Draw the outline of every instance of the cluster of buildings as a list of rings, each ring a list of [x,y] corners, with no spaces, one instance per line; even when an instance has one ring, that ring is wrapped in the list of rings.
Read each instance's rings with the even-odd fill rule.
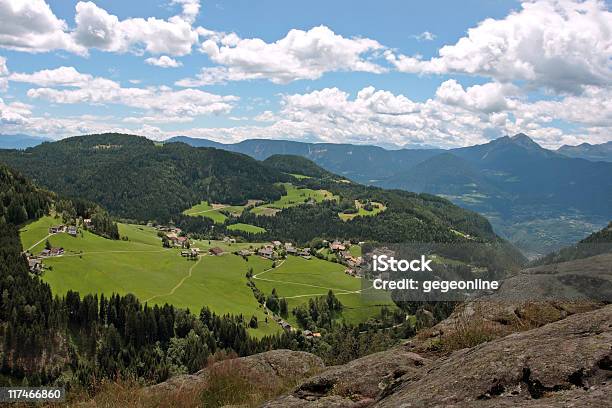
[[[345,271],[346,274],[352,276],[358,276],[356,268],[360,266],[363,262],[362,257],[358,256],[354,256],[349,250],[352,244],[350,241],[345,241],[341,242],[336,240],[332,242],[327,242],[330,251],[336,254],[340,262],[348,267]]]
[[[174,247],[189,248],[190,242],[188,238],[184,236],[179,236],[182,231],[180,228],[171,226],[157,226],[156,229],[160,232],[162,232],[171,243]]]
[[[299,256],[305,259],[311,259],[311,248],[299,248],[295,246],[289,242],[283,243],[280,241],[272,241],[272,242],[263,246],[256,251],[258,255],[268,259],[274,260],[282,257],[283,253],[288,255]]]
[[[198,258],[200,254],[200,250],[201,249],[193,247],[195,248],[191,248],[184,250],[181,251],[181,255],[182,257],[191,258]]]
[[[58,225],[49,227],[49,234],[66,233],[74,237],[76,237],[78,232],[78,228],[77,227],[73,225],[69,225],[69,226],[61,224],[62,225]]]

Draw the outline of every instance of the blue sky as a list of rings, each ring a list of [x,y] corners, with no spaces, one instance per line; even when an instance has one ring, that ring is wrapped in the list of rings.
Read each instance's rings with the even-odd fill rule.
[[[0,25],[0,133],[23,133],[57,138],[86,133],[121,131],[162,139],[181,134],[230,142],[254,137],[316,141],[378,144],[382,146],[433,146],[450,147],[481,143],[501,135],[525,132],[547,147],[584,142],[598,143],[611,140],[612,112],[609,102],[612,95],[612,20],[609,3],[598,1],[540,0],[523,2],[498,0],[409,2],[405,1],[362,2],[348,1],[323,2],[170,0],[133,2],[22,1],[0,0],[0,20],[11,23]]]

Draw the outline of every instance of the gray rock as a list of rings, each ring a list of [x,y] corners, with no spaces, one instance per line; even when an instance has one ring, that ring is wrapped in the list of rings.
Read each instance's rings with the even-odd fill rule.
[[[344,365],[331,367],[302,383],[290,394],[264,404],[265,408],[298,407],[364,407],[372,404],[386,392],[390,392],[396,385],[398,378],[417,378],[423,367],[429,364],[428,360],[403,348],[399,347],[387,351],[373,354],[350,362]]]
[[[380,407],[461,406],[476,404],[486,406],[520,405],[531,406],[555,406],[560,402],[581,406],[610,406],[612,394],[608,393],[612,376],[612,305],[595,311],[577,314],[533,330],[512,334],[472,348],[458,351],[429,365],[426,373],[416,380],[410,377],[400,379],[401,384],[389,395],[374,405]]]

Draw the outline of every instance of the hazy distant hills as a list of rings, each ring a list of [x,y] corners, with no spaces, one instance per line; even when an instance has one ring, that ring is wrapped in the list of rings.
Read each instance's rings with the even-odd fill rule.
[[[557,152],[569,157],[581,158],[593,161],[603,161],[612,162],[612,141],[606,143],[595,145],[585,143],[575,146],[564,145],[557,150]]]
[[[23,149],[36,146],[46,141],[51,141],[51,139],[40,137],[32,136],[21,134],[8,135],[0,134],[0,149]]]
[[[207,140],[177,137],[168,141],[179,141],[196,146],[214,147],[246,154],[261,160],[275,154],[291,154],[308,158],[327,170],[363,183],[418,192],[426,192],[441,195],[464,207],[483,213],[490,219],[497,230],[530,255],[542,254],[580,240],[593,231],[602,227],[612,218],[612,163],[575,158],[543,148],[526,135],[519,134],[512,137],[503,137],[485,144],[449,150],[433,149],[416,149],[386,150],[381,147],[252,139],[235,144],[221,144]],[[592,146],[593,150],[604,150],[606,145]]]
[[[234,144],[223,144],[204,139],[199,139],[179,136],[167,140],[167,143],[176,142],[182,142],[197,147],[212,147],[247,154],[259,160],[263,160],[273,155],[298,155],[309,159],[331,172],[345,176],[359,182],[372,184],[390,177],[402,170],[406,170],[416,164],[445,151],[440,149],[413,149],[387,150],[377,146],[342,144],[324,143],[308,143],[291,141],[258,139],[250,139]]]

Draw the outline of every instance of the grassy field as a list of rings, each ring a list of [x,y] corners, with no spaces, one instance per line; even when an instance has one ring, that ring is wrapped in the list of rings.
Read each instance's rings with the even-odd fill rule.
[[[294,177],[299,180],[305,179],[309,179],[313,177],[309,176],[308,176],[300,174],[292,173],[287,173],[290,175]]]
[[[288,193],[277,200],[271,203],[255,207],[251,210],[254,214],[261,215],[273,215],[280,210],[291,207],[303,204],[309,201],[313,201],[319,203],[325,200],[337,200],[338,196],[333,195],[332,193],[326,190],[316,190],[305,188],[299,188],[290,183],[283,183]]]
[[[53,247],[62,247],[67,251],[63,256],[45,259],[43,263],[48,268],[43,275],[43,280],[50,284],[54,294],[65,294],[69,289],[85,294],[89,293],[122,294],[133,293],[143,302],[159,304],[170,303],[179,307],[185,307],[196,313],[205,305],[218,313],[244,314],[247,318],[254,314],[262,324],[251,333],[258,336],[280,332],[276,323],[264,324],[265,316],[246,284],[245,275],[250,265],[256,272],[270,267],[272,262],[253,257],[248,264],[240,257],[228,253],[254,244],[232,244],[216,241],[195,241],[194,245],[206,251],[215,245],[229,252],[219,257],[204,255],[198,263],[181,257],[179,249],[163,249],[154,228],[136,225],[119,224],[120,235],[129,241],[109,240],[85,231],[74,237],[64,233],[56,234],[48,238]],[[40,252],[44,247],[49,225],[58,224],[60,220],[45,217],[24,227],[21,233],[22,244],[27,248],[42,239],[32,250],[33,254]]]
[[[66,251],[63,256],[47,258],[43,261],[46,268],[42,278],[51,286],[53,293],[63,295],[70,289],[85,294],[133,293],[143,302],[154,304],[170,303],[178,307],[188,308],[196,314],[205,305],[218,313],[243,314],[247,319],[254,314],[260,322],[259,328],[251,331],[252,335],[259,336],[280,332],[280,327],[271,320],[266,325],[264,312],[255,299],[245,276],[250,267],[257,274],[264,272],[256,282],[257,286],[268,295],[274,286],[282,297],[287,297],[290,308],[308,301],[309,297],[323,295],[331,288],[346,307],[341,317],[356,324],[378,314],[381,304],[393,304],[388,300],[377,302],[367,301],[362,297],[360,280],[346,275],[342,265],[316,259],[308,260],[292,256],[275,269],[271,269],[272,261],[253,255],[246,260],[231,253],[240,249],[254,249],[262,245],[255,243],[232,243],[220,241],[194,240],[191,247],[199,247],[204,254],[197,262],[180,257],[180,250],[163,248],[154,228],[138,225],[118,224],[122,240],[109,240],[86,231],[80,231],[75,238],[63,232],[49,236],[48,226],[61,223],[58,219],[44,217],[22,228],[21,233],[22,244],[34,253],[43,251],[47,238],[53,247],[63,247]],[[220,256],[208,255],[208,248],[219,247],[226,252]]]
[[[344,307],[341,318],[350,323],[362,322],[379,314],[380,307],[384,305],[394,307],[390,297],[385,294],[376,297],[382,300],[370,300],[365,293],[373,288],[362,292],[362,279],[349,276],[344,273],[346,267],[340,264],[325,261],[314,258],[307,260],[300,257],[289,256],[286,261],[276,268],[263,273],[256,276],[255,281],[257,287],[265,293],[269,295],[274,287],[279,295],[287,299],[290,310],[301,304],[307,303],[309,298],[327,295],[329,288],[337,295]],[[297,323],[291,313],[287,320],[293,324]]]
[[[227,229],[230,230],[237,230],[255,234],[260,233],[266,232],[267,231],[263,228],[256,226],[248,224],[242,223],[236,223],[238,224],[233,224],[228,226]]]
[[[210,205],[206,200],[188,209],[183,212],[185,215],[194,216],[201,216],[212,219],[216,223],[223,224],[227,218],[227,216],[219,211],[219,207]]]
[[[206,201],[204,201],[184,211],[183,214],[191,216],[203,216],[212,219],[216,223],[223,224],[228,217],[223,213],[229,213],[234,216],[239,216],[244,210],[245,206],[217,204],[210,204]]]
[[[358,212],[356,213],[339,213],[338,215],[343,221],[347,221],[352,219],[358,216],[374,216],[386,210],[386,206],[381,203],[375,202],[371,202],[373,209],[369,211],[365,209],[363,204],[357,200],[355,200],[355,205]]]

